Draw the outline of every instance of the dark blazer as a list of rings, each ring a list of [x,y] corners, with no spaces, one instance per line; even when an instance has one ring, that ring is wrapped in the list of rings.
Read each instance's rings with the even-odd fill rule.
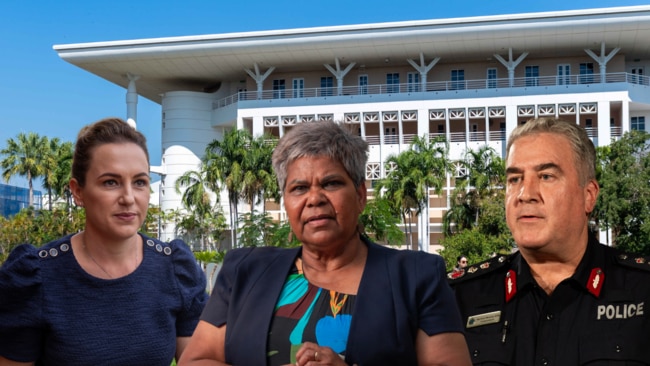
[[[368,256],[355,303],[345,357],[347,364],[370,365],[416,365],[415,340],[419,328],[431,335],[444,332],[462,332],[462,325],[452,292],[446,281],[444,261],[439,256],[422,252],[390,249],[367,241]],[[302,248],[282,249],[269,247],[233,249],[226,256],[211,297],[201,318],[217,327],[227,323],[225,351],[227,364],[235,365],[266,365],[267,336],[276,303],[287,276],[295,260],[301,253]]]

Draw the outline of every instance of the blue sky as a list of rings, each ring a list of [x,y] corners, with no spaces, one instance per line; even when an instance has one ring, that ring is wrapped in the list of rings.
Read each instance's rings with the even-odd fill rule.
[[[595,8],[635,5],[647,5],[649,1],[615,0],[558,0],[504,1],[466,0],[462,1],[414,0],[403,2],[392,0],[359,1],[351,0],[264,1],[186,0],[182,1],[162,0],[155,1],[145,0],[80,1],[74,0],[0,0],[0,148],[5,148],[8,138],[14,138],[21,132],[33,132],[50,137],[58,137],[64,141],[74,141],[77,132],[84,125],[108,116],[126,117],[125,90],[60,59],[52,45],[105,41],[309,27],[414,20]],[[152,166],[160,164],[160,106],[140,96],[138,107],[138,127],[148,138]],[[26,187],[25,179],[12,179],[9,183]]]

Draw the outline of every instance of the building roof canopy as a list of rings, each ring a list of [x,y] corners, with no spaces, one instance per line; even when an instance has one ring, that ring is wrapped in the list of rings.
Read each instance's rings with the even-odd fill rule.
[[[584,49],[590,49],[599,55],[602,42],[606,44],[606,53],[618,47],[628,62],[650,58],[650,5],[616,8],[416,21],[221,34],[60,45],[53,46],[61,58],[87,71],[123,87],[128,85],[127,73],[141,76],[137,83],[138,94],[159,103],[163,93],[171,91],[214,91],[222,82],[241,80],[247,77],[244,69],[252,69],[256,63],[262,72],[271,67],[275,67],[274,73],[282,72],[318,70],[329,73],[322,64],[334,64],[337,57],[344,66],[354,61],[358,67],[407,65],[407,58],[419,62],[420,54],[424,55],[426,64],[436,57],[441,57],[439,64],[450,63],[484,62],[498,54],[507,60],[509,48],[513,50],[513,59],[526,51],[532,57],[586,56]]]

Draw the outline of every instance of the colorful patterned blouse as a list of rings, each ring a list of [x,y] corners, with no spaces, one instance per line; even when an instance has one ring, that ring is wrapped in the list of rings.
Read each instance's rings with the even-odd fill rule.
[[[307,341],[316,343],[322,346],[329,347],[344,358],[356,295],[341,294],[341,293],[317,287],[308,282],[302,271],[302,260],[298,259],[292,271],[287,278],[275,309],[268,338],[267,351],[267,365],[278,365],[295,364],[296,360],[295,356],[302,343]]]

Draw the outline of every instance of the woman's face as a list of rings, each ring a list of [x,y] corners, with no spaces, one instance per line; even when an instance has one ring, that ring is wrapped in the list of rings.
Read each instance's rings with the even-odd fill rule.
[[[287,168],[287,181],[284,193],[284,204],[293,233],[303,244],[319,247],[330,247],[344,244],[357,237],[357,228],[358,218],[366,205],[366,191],[365,184],[356,187],[341,163],[325,157],[302,157],[289,164]]]
[[[100,234],[103,238],[111,240],[122,240],[135,236],[146,218],[150,195],[150,186],[149,167],[145,153],[139,146],[133,143],[111,143],[98,146],[92,151],[92,158],[86,176],[86,183],[84,187],[80,187],[75,179],[71,179],[71,186],[76,202],[84,206],[86,211],[86,230]]]

